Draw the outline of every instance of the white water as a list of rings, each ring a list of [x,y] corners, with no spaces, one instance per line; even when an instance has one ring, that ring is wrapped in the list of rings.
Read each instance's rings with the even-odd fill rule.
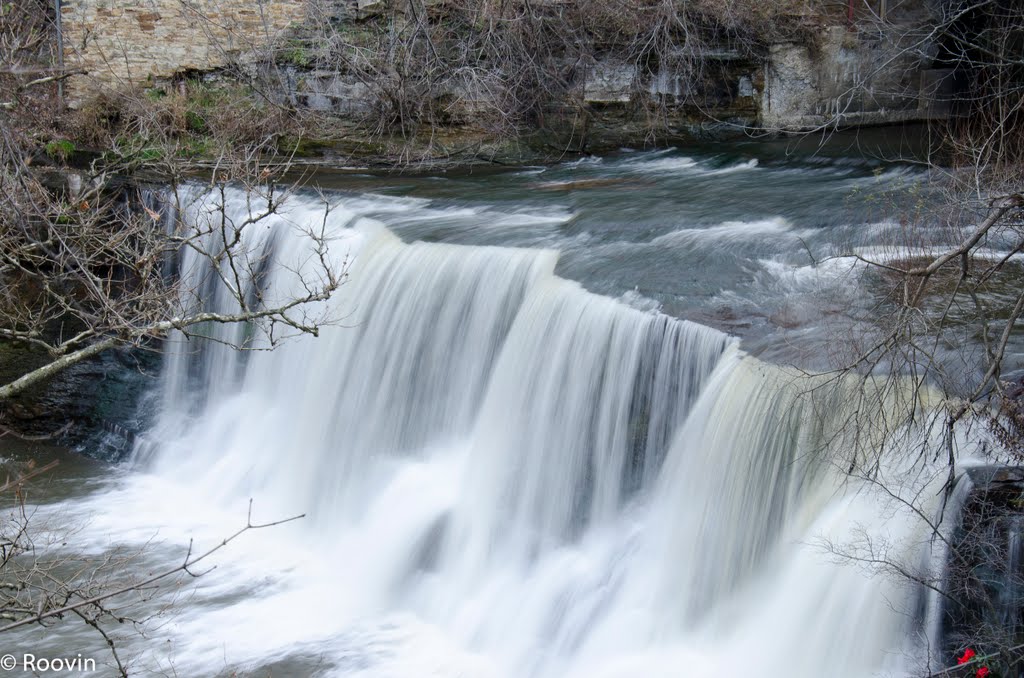
[[[252,534],[200,583],[196,599],[163,632],[172,643],[177,671],[210,676],[226,666],[249,672],[282,660],[274,675],[429,676],[516,678],[679,676],[857,677],[900,672],[912,627],[913,592],[858,569],[833,562],[811,543],[822,537],[839,542],[863,525],[879,538],[914,548],[921,528],[866,488],[842,482],[831,462],[852,451],[840,430],[845,411],[842,396],[808,397],[799,378],[746,356],[722,333],[595,295],[554,275],[556,252],[402,242],[378,224],[352,218],[341,205],[330,216],[335,261],[355,255],[349,281],[323,312],[342,320],[315,339],[303,336],[271,352],[238,352],[176,338],[165,367],[162,412],[136,456],[141,470],[96,500],[104,509],[91,529],[124,532],[129,521],[141,543],[156,526],[171,545],[191,535],[209,544],[241,521],[251,496],[262,520],[307,512],[299,523]],[[268,298],[288,294],[309,262],[299,227],[323,220],[317,202],[300,198],[243,246],[272,253],[276,262],[264,283]],[[195,286],[209,275],[200,260],[184,255],[181,274]],[[230,311],[226,297],[205,286],[206,306]],[[239,341],[241,328],[220,327],[222,340]],[[245,214],[240,199],[230,209]]]

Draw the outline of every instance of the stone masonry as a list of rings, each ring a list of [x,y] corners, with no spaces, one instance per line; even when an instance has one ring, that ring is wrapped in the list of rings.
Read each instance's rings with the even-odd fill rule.
[[[70,79],[67,90],[70,104],[79,103],[86,96],[106,89],[113,90],[129,85],[138,85],[186,71],[200,71],[218,68],[230,62],[256,58],[293,26],[304,21],[306,0],[62,0],[60,9],[66,65],[70,69],[82,69],[88,73]]]

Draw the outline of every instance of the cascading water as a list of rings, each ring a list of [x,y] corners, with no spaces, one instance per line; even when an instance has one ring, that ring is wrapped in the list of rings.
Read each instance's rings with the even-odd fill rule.
[[[178,662],[200,676],[226,664],[247,670],[293,660],[295,675],[548,677],[733,675],[858,677],[900,668],[911,620],[899,609],[909,595],[888,581],[830,561],[807,542],[819,536],[839,540],[859,525],[913,544],[919,525],[884,510],[872,490],[842,482],[831,448],[852,446],[838,432],[848,411],[841,390],[809,395],[797,376],[747,356],[725,333],[602,297],[555,275],[555,251],[403,242],[378,223],[354,217],[341,206],[328,219],[335,262],[354,255],[349,281],[325,309],[340,322],[269,351],[232,352],[221,344],[174,337],[164,371],[162,410],[135,459],[153,478],[187,478],[194,493],[213,505],[234,506],[252,496],[264,515],[309,514],[285,535],[262,534],[282,571],[257,584],[237,582],[187,614],[173,631],[187,657]],[[255,282],[269,299],[287,297],[310,259],[301,226],[323,221],[322,202],[297,196],[242,246],[273,261]],[[219,311],[233,311],[203,259],[185,253],[177,266],[187,289],[203,290],[194,302]],[[234,344],[248,337],[246,327],[211,327],[214,338]],[[227,206],[241,219],[249,208],[240,193]],[[182,218],[201,219],[208,213],[200,198]]]

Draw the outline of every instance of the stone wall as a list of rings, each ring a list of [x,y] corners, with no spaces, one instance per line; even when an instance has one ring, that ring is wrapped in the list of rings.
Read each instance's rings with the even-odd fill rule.
[[[223,66],[231,61],[257,58],[267,47],[305,18],[306,0],[61,0],[61,21],[67,68],[85,70],[88,74],[70,79],[67,91],[71,104],[77,103],[88,94],[169,76],[182,71],[203,71]]]

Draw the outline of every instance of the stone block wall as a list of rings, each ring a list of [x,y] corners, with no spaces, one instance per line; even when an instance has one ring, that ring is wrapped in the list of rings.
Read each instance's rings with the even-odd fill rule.
[[[70,103],[77,103],[90,94],[127,85],[144,84],[151,79],[171,76],[181,71],[214,69],[236,60],[254,59],[305,18],[306,1],[299,0],[62,0],[60,10],[66,64],[68,68],[85,70],[87,74],[69,79],[67,90]]]

